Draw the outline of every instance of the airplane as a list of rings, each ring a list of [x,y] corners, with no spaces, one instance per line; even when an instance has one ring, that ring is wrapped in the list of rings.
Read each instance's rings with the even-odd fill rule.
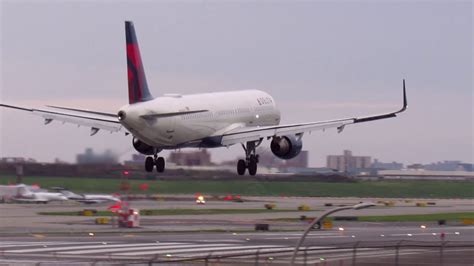
[[[241,144],[245,153],[245,158],[237,161],[237,174],[244,175],[247,169],[251,176],[256,175],[259,158],[256,149],[264,139],[271,140],[270,149],[275,156],[287,160],[296,157],[302,149],[302,138],[305,132],[335,128],[340,134],[347,125],[373,121],[395,117],[406,110],[407,102],[405,80],[403,80],[403,106],[397,111],[364,117],[355,117],[332,120],[280,125],[280,112],[273,97],[264,91],[252,90],[217,92],[185,95],[175,94],[166,94],[161,97],[153,97],[148,86],[133,22],[125,21],[126,48],[128,79],[128,104],[119,109],[117,113],[110,113],[67,107],[49,106],[45,109],[34,109],[0,103],[0,107],[11,108],[29,112],[43,117],[45,125],[55,120],[90,127],[92,136],[102,130],[113,132],[125,131],[125,135],[133,134],[132,145],[140,153],[146,155],[145,170],[151,173],[156,166],[157,172],[163,172],[165,168],[165,159],[157,155],[163,150],[172,150],[184,148],[209,148],[226,147],[237,144]]]
[[[111,195],[99,194],[78,194],[68,190],[64,189],[56,189],[58,192],[67,197],[67,199],[76,201],[81,203],[90,204],[97,204],[107,202],[121,202],[120,198]]]
[[[51,201],[64,201],[68,200],[67,197],[60,193],[56,193],[43,191],[32,191],[28,186],[21,184],[13,187],[16,189],[16,193],[14,197],[12,197],[12,200],[20,202],[43,203],[45,204]]]

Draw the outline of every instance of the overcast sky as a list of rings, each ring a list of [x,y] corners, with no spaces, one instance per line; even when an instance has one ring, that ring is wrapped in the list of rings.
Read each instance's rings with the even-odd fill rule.
[[[351,149],[355,155],[367,155],[381,160],[407,163],[458,160],[473,162],[473,100],[472,67],[473,5],[471,1],[281,1],[277,2],[227,1],[1,1],[1,102],[37,107],[49,104],[86,108],[114,112],[127,102],[124,20],[134,20],[149,86],[154,97],[166,93],[192,93],[252,89],[264,90],[273,95],[282,112],[282,123],[305,122],[372,114],[395,110],[401,106],[403,77],[407,82],[409,109],[397,118],[349,126],[340,135],[333,130],[305,135],[303,148],[310,151],[310,165],[323,166],[327,154],[339,154],[345,149]],[[73,162],[76,154],[91,146],[99,152],[109,148],[127,160],[133,151],[130,136],[102,132],[89,138],[89,129],[55,123],[44,126],[41,118],[27,113],[1,109],[0,114],[0,157],[11,156],[31,157],[43,161],[52,161],[57,158]],[[213,150],[214,160],[218,161],[244,154],[240,146]]]

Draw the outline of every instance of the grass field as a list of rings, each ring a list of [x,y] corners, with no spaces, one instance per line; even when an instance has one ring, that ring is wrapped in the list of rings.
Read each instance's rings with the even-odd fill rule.
[[[377,197],[400,198],[474,198],[474,183],[465,181],[363,181],[348,183],[293,181],[259,181],[245,179],[241,180],[181,180],[177,181],[145,180],[130,180],[131,189],[129,193],[145,193],[139,189],[141,184],[149,184],[146,193],[155,194],[189,194],[202,193],[216,195],[234,194],[258,196],[307,196],[330,197]],[[121,180],[117,179],[69,178],[53,177],[24,177],[23,181],[27,184],[38,184],[44,188],[57,186],[65,187],[76,192],[99,193],[121,193],[120,188]],[[0,184],[8,184],[16,181],[14,176],[0,176]]]
[[[447,213],[425,214],[403,215],[375,216],[359,216],[357,221],[366,222],[431,222],[440,220],[453,221],[461,221],[464,219],[474,219],[474,212],[460,212],[458,213]],[[287,212],[295,212],[298,210],[284,209],[269,210],[265,209],[153,209],[151,210],[142,210],[139,212],[143,215],[157,216],[164,215],[199,215],[222,214],[266,213]],[[80,215],[79,212],[40,212],[37,214],[44,215],[71,216],[76,216]],[[109,211],[99,211],[92,216],[109,216],[113,213]],[[291,221],[298,221],[300,218],[279,218],[270,220]],[[332,216],[327,219],[332,220]]]
[[[465,219],[474,219],[474,212],[459,212],[457,213],[446,213],[424,214],[400,215],[376,216],[358,216],[356,221],[367,222],[435,222],[440,220],[453,221],[461,221]],[[278,218],[270,220],[285,221],[298,221],[300,218]],[[333,220],[335,217],[328,217],[327,220]],[[314,219],[314,217],[308,217],[308,219]]]
[[[407,215],[373,216],[362,216],[358,217],[358,221],[373,222],[388,222],[409,221],[416,222],[418,221],[423,222],[443,220],[450,221],[459,221],[465,219],[474,219],[474,212],[462,212],[460,213],[438,213],[434,214],[412,215]]]
[[[139,211],[143,215],[157,216],[162,215],[199,215],[222,214],[242,214],[246,213],[250,214],[255,213],[266,213],[289,212],[296,212],[299,210],[283,210],[285,209],[269,210],[265,209],[260,209],[162,209],[142,210]],[[37,214],[44,215],[72,216],[76,216],[80,215],[79,212],[40,212]],[[109,211],[99,211],[92,216],[110,216],[112,213]]]

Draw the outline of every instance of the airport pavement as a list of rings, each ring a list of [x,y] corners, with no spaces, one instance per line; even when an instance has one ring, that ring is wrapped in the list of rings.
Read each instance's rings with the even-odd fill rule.
[[[233,264],[240,265],[255,264],[256,260],[277,265],[288,265],[296,242],[301,237],[301,232],[209,233],[195,233],[128,234],[83,236],[3,237],[0,246],[0,262],[14,263],[16,258],[18,263],[28,264],[28,262],[59,263],[67,261],[77,263],[102,263],[106,265],[117,263],[147,263],[151,261],[181,265],[190,262],[194,264],[204,263],[206,257],[211,262],[218,257],[222,265]],[[298,264],[338,263],[336,265],[347,264],[356,259],[360,265],[369,265],[376,258],[376,265],[387,265],[398,260],[401,265],[414,265],[418,262],[432,260],[432,263],[424,265],[439,265],[441,257],[445,262],[456,261],[457,265],[472,265],[474,248],[474,227],[417,228],[409,225],[408,227],[380,227],[370,228],[350,227],[342,231],[338,230],[314,231],[309,234],[298,256]],[[444,250],[440,254],[440,247],[443,242]],[[441,233],[445,235],[442,240]]]
[[[360,202],[394,201],[395,207],[379,207],[358,211],[347,211],[339,215],[377,215],[474,211],[473,201],[456,199],[428,200],[436,204],[423,207],[415,207],[415,202],[428,201],[423,199],[325,198],[246,197],[244,203],[208,200],[207,205],[195,205],[193,195],[172,196],[173,200],[155,201],[131,201],[132,206],[141,209],[198,208],[219,208],[254,209],[263,208],[264,203],[275,203],[277,208],[295,209],[302,204],[309,205],[312,211],[308,212],[258,213],[250,214],[176,215],[142,217],[141,228],[126,229],[94,224],[94,217],[37,215],[38,211],[78,211],[87,208],[105,210],[107,205],[89,206],[66,203],[56,203],[44,205],[28,204],[0,204],[0,264],[15,265],[31,265],[41,261],[43,265],[62,265],[66,262],[72,265],[111,265],[117,263],[147,263],[151,260],[177,265],[187,264],[182,261],[174,263],[170,261],[202,259],[197,264],[204,263],[203,258],[208,257],[215,262],[217,256],[223,264],[254,265],[258,259],[268,264],[287,265],[294,246],[308,222],[287,222],[268,220],[275,218],[295,218],[301,215],[317,216],[323,211],[335,206],[356,204]],[[451,224],[440,226],[433,222],[424,224],[427,228],[420,228],[421,223],[412,222],[390,223],[338,222],[332,230],[316,231],[311,232],[304,243],[304,248],[297,262],[301,264],[348,265],[357,258],[357,265],[380,265],[381,261],[388,265],[398,260],[399,265],[416,265],[422,262],[428,265],[440,265],[445,262],[460,265],[474,265],[474,227]],[[270,232],[254,232],[254,225],[261,222],[270,223]],[[334,206],[325,206],[328,202]]]
[[[268,222],[274,230],[299,230],[306,222],[298,222],[290,223],[272,220],[280,218],[298,218],[303,215],[310,217],[318,216],[324,211],[335,206],[356,204],[360,202],[371,202],[390,201],[394,203],[393,207],[378,206],[357,211],[351,210],[338,213],[337,215],[348,216],[414,214],[424,214],[450,212],[474,212],[474,201],[469,199],[391,199],[369,198],[324,198],[302,197],[244,197],[244,202],[218,201],[208,198],[206,205],[195,205],[193,195],[163,195],[163,200],[157,201],[130,201],[132,208],[146,209],[263,209],[266,203],[274,203],[277,209],[295,210],[302,204],[308,205],[312,211],[301,212],[297,211],[287,212],[266,212],[246,214],[172,215],[142,216],[142,226],[144,230],[167,231],[212,230],[253,230],[255,223]],[[77,211],[88,209],[106,210],[109,205],[105,204],[99,205],[85,205],[66,202],[64,203],[52,203],[44,205],[32,204],[0,204],[0,233],[13,233],[17,234],[35,232],[71,231],[75,232],[91,230],[112,230],[112,226],[96,225],[93,217],[71,216],[54,216],[38,215],[38,212],[67,211]],[[424,207],[416,207],[416,202],[431,202],[435,204]],[[168,196],[173,200],[165,200]],[[324,206],[330,203],[334,206]]]

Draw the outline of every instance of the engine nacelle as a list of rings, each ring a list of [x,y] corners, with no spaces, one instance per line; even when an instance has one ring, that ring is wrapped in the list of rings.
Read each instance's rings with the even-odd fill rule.
[[[140,153],[146,155],[154,155],[154,148],[135,137],[134,136],[132,143],[133,143],[133,147]]]
[[[287,160],[287,159],[291,159],[297,156],[301,152],[302,148],[302,142],[301,138],[293,135],[287,136],[279,136],[273,137],[270,147],[273,154],[279,158]]]

